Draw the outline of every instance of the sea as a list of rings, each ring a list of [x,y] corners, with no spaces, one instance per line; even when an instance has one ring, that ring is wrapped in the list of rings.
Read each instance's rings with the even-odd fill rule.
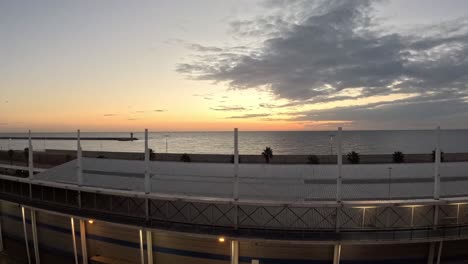
[[[254,132],[240,131],[239,136],[239,154],[260,154],[265,147],[271,147],[274,154],[300,154],[307,155],[336,154],[337,144],[337,131],[268,131]],[[436,147],[436,135],[435,130],[410,130],[348,131],[344,130],[342,134],[343,152],[355,151],[362,154],[386,154],[401,151],[405,153],[429,153]],[[188,153],[211,154],[233,154],[234,137],[233,132],[151,132],[149,136],[149,147],[157,153]],[[133,141],[112,141],[100,140],[92,141],[82,140],[82,150],[129,152],[144,152],[144,133],[133,132],[134,137],[140,139]],[[451,153],[462,152],[468,152],[468,130],[441,130],[440,137],[440,144],[442,151]],[[33,150],[58,149],[76,150],[76,140],[47,140],[39,139],[33,141]],[[2,139],[0,143],[0,150],[6,150],[10,149],[21,150],[28,146],[27,140]],[[130,132],[94,132],[90,133],[82,132],[82,137],[130,137]],[[76,133],[34,133],[33,137],[75,137]],[[28,136],[24,133],[0,133],[0,137]]]

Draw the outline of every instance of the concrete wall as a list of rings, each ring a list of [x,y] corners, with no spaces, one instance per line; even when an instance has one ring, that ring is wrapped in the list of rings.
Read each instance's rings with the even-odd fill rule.
[[[310,263],[332,263],[334,245],[303,245],[284,243],[261,242],[257,241],[240,241],[239,248],[241,263],[251,263],[252,258],[260,260],[260,263],[294,263],[294,261],[299,263],[308,260],[314,260]]]
[[[36,165],[40,165],[45,168],[62,164],[76,158],[76,151],[70,150],[47,150],[44,152],[34,152],[34,160]],[[83,156],[95,158],[99,157],[113,159],[141,160],[145,159],[143,153],[125,152],[87,151],[83,151]],[[192,162],[229,163],[233,163],[233,155],[209,154],[188,154]],[[276,164],[305,164],[309,163],[309,155],[274,155],[270,162]],[[360,163],[367,164],[393,163],[392,154],[380,154],[364,155],[360,155]],[[405,154],[405,163],[411,163],[432,162],[432,156],[430,153],[422,154]],[[163,161],[180,161],[183,153],[157,153],[152,156],[152,160]],[[444,153],[444,161],[449,162],[455,162],[468,161],[468,153]],[[240,163],[265,163],[264,158],[260,155],[240,155]],[[26,160],[23,151],[14,151],[13,164],[26,166]],[[336,164],[336,155],[316,155],[320,164]],[[10,161],[7,151],[0,151],[0,163],[8,164]],[[349,163],[344,154],[343,162],[345,165]]]
[[[49,214],[44,212],[36,211],[36,217],[38,241],[40,246],[40,251],[41,263],[72,263],[74,259],[73,243],[72,236],[70,218],[62,216]],[[26,210],[29,215],[30,217],[30,210]],[[28,237],[32,240],[32,235]],[[31,228],[29,224],[27,228]],[[80,250],[79,244],[78,246],[78,250]],[[30,252],[34,255],[33,251]],[[79,252],[80,256],[81,252]]]
[[[222,243],[218,242],[216,238],[204,238],[184,236],[176,235],[172,233],[158,231],[154,231],[153,234],[153,245],[156,250],[154,257],[155,263],[160,264],[185,263],[198,264],[229,264],[230,262],[229,255],[230,257],[230,243],[226,241]]]
[[[216,237],[197,237],[162,231],[153,231],[153,253],[154,263],[161,264],[183,263],[188,264],[230,264],[230,242],[219,243]],[[333,253],[333,245],[310,245],[248,240],[241,240],[239,244],[240,263],[251,263],[252,259],[257,259],[264,264],[295,264],[316,263],[323,264],[332,263]],[[86,223],[88,257],[101,256],[125,263],[140,263],[139,234],[139,229],[96,221],[92,224]],[[352,264],[427,263],[429,252],[429,243],[410,243],[406,244],[362,245],[341,245],[341,263]],[[40,244],[40,254],[42,263],[73,263],[73,248],[70,224],[70,218],[37,211],[38,240]],[[0,202],[1,220],[5,248],[7,255],[26,262],[26,254],[21,213],[21,209],[18,205],[7,202]],[[466,263],[468,256],[466,249],[468,245],[468,240],[457,240],[443,243],[441,263]],[[32,241],[31,227],[28,222],[27,228],[30,241],[30,253],[34,256]],[[79,224],[76,220],[77,245],[80,253]],[[30,211],[27,210],[27,217],[29,222]],[[145,259],[148,254],[145,250]],[[144,238],[146,249],[146,238]]]
[[[443,242],[442,249],[441,259],[441,263],[445,264],[466,263],[468,262],[468,240],[459,240],[455,241],[447,241]]]
[[[123,261],[126,263],[140,263],[139,229],[128,228],[121,226],[110,225],[104,222],[94,221],[93,224],[86,222],[86,228],[88,247],[88,255],[90,258],[94,256],[103,256]]]
[[[360,263],[381,263],[422,264],[426,264],[429,251],[429,243],[411,243],[409,244],[401,244],[379,245],[342,245],[341,250],[341,263],[345,264]]]
[[[21,213],[21,208],[16,204],[0,201],[1,218],[2,232],[4,244],[4,248],[8,254],[17,260],[21,262],[27,262],[27,257],[25,244],[24,240],[23,225],[21,221],[22,218]],[[29,249],[32,250],[32,247]]]
[[[70,222],[69,218],[44,213],[36,211],[36,216],[38,240],[40,247],[40,256],[42,263],[68,263],[73,262],[73,254],[72,237],[70,227]],[[7,252],[23,261],[27,261],[26,246],[25,248],[24,233],[22,219],[21,207],[16,204],[1,201],[0,204],[2,227],[3,234],[8,242],[5,246]],[[25,208],[25,213],[27,224],[27,228],[31,258],[34,259],[33,238],[30,217],[31,219],[31,211]]]

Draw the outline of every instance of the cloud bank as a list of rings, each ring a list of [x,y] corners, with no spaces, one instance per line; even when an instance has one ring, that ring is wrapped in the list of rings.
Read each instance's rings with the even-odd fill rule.
[[[397,122],[401,119],[419,120],[437,116],[439,121],[468,116],[468,20],[464,18],[454,19],[445,23],[405,30],[406,33],[390,31],[381,25],[381,20],[374,17],[375,5],[383,3],[369,0],[293,1],[271,0],[264,3],[270,10],[279,10],[270,15],[247,21],[236,21],[231,23],[232,33],[238,38],[262,38],[259,46],[241,53],[224,48],[193,46],[192,49],[204,53],[189,63],[178,64],[177,71],[195,79],[228,83],[233,89],[267,88],[279,98],[289,100],[294,105],[306,105],[355,99],[365,100],[372,97],[396,94],[409,95],[404,101],[375,103],[370,105],[341,107],[326,110],[303,112],[296,118],[304,121],[329,120],[346,120],[368,122],[377,122],[381,120]]]

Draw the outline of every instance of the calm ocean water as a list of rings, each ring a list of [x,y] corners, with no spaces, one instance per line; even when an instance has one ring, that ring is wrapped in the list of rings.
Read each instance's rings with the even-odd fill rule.
[[[266,146],[270,146],[276,154],[325,154],[336,153],[336,131],[290,131],[286,132],[239,132],[239,145],[241,154],[260,154]],[[435,132],[428,130],[396,130],[394,131],[343,131],[343,147],[345,153],[352,150],[365,154],[375,154],[392,153],[397,150],[406,153],[430,153],[435,147]],[[149,146],[157,152],[166,152],[166,139],[167,141],[167,153],[198,153],[233,154],[233,132],[184,132],[156,133],[149,134],[150,139]],[[141,140],[130,142],[108,141],[82,141],[82,149],[89,150],[142,152],[144,147],[143,133],[133,133]],[[444,152],[468,152],[468,130],[442,130],[441,135],[441,147]],[[76,141],[42,140],[33,140],[35,150],[50,149],[76,149]],[[26,140],[0,140],[0,149],[23,149],[28,146]],[[129,137],[129,133],[82,133],[82,137]],[[37,133],[32,136],[45,136],[49,137],[58,136],[74,137],[75,133]],[[14,133],[0,133],[0,136],[26,136],[26,134]]]

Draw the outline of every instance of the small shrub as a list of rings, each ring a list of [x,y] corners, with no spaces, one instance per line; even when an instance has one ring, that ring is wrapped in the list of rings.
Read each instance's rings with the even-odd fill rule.
[[[405,160],[405,155],[400,151],[396,151],[395,153],[394,151],[392,158],[393,158],[393,162],[396,163],[403,163]]]
[[[273,151],[270,147],[266,147],[263,151],[262,153],[261,153],[264,158],[265,159],[266,163],[270,163],[270,161],[273,157]]]
[[[315,155],[309,155],[308,158],[308,163],[311,164],[318,164],[320,163],[319,158]]]
[[[433,150],[431,156],[432,156],[431,159],[432,157],[432,162],[435,162],[435,158],[436,154],[435,152],[437,151]],[[444,162],[444,152],[442,151],[440,152],[441,162]]]
[[[183,162],[191,162],[191,160],[190,156],[186,153],[185,153],[181,156],[180,160]]]
[[[107,158],[103,155],[98,155],[97,158],[100,159],[104,159]]]
[[[360,157],[359,153],[358,153],[354,151],[347,153],[347,160],[352,164],[359,164],[360,162]]]

